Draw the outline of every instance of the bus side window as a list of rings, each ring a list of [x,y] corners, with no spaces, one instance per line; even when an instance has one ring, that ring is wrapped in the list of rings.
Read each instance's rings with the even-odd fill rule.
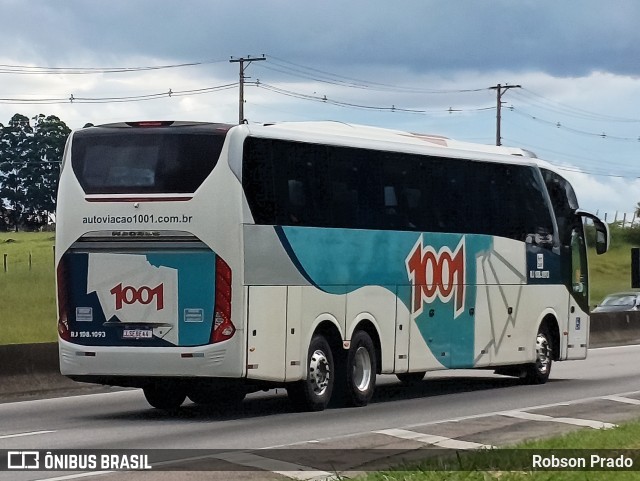
[[[384,211],[382,225],[383,223],[383,228],[388,229],[400,230],[406,226],[406,220],[400,211],[398,203],[398,198],[395,187],[386,185],[383,189],[384,195]]]
[[[304,217],[307,206],[305,192],[305,186],[303,182],[298,180],[288,180],[288,190],[289,196],[288,201],[288,211],[291,224],[296,225],[300,224],[304,225],[305,223]]]
[[[352,227],[356,221],[356,207],[358,204],[358,196],[357,191],[350,189],[348,185],[344,182],[331,182],[331,209],[333,216],[333,227]]]
[[[542,169],[542,172],[556,218],[560,241],[563,246],[568,246],[571,242],[574,218],[574,212],[578,207],[577,201],[574,191],[567,181],[557,174],[546,169]]]
[[[553,222],[551,216],[551,212],[544,193],[544,184],[534,169],[520,167],[516,169],[519,173],[516,186],[521,185],[525,193],[524,198],[524,207],[526,211],[526,215],[529,221],[526,226],[527,231],[527,235],[534,234],[537,244],[546,247],[552,247],[554,243],[553,237],[554,231]]]
[[[419,157],[408,154],[384,153],[382,159],[383,163],[382,170],[384,180],[378,187],[383,203],[381,222],[381,228],[395,230],[416,230],[418,225],[422,223],[419,218],[423,214],[419,212],[421,171],[420,166],[421,162]]]
[[[400,202],[406,206],[405,210],[407,222],[407,227],[412,230],[418,230],[421,223],[420,218],[422,213],[420,208],[421,198],[421,189],[406,187],[401,191]]]
[[[274,171],[271,150],[271,141],[262,139],[248,138],[245,142],[242,181],[252,215],[256,224],[267,225],[277,224],[278,210],[276,199],[276,185],[274,179]]]
[[[574,228],[571,234],[572,278],[572,288],[574,293],[579,294],[585,297],[588,295],[587,276],[587,268],[586,249],[584,239],[580,229]]]
[[[367,183],[371,181],[370,177],[375,177],[375,158],[371,158],[369,150],[333,146],[327,149],[328,172],[324,182],[328,187],[329,200],[327,204],[328,208],[324,209],[329,213],[331,221],[330,227],[365,228],[372,228],[370,191]],[[368,173],[363,176],[363,171]]]
[[[501,203],[507,228],[506,235],[515,240],[532,242],[550,248],[553,244],[553,224],[547,202],[545,197],[543,184],[538,179],[533,168],[526,166],[505,165],[499,167],[502,172],[499,187],[503,187],[500,195]]]

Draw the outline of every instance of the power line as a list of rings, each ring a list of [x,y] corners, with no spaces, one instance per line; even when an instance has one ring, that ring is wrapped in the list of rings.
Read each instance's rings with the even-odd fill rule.
[[[298,64],[269,54],[270,64],[275,64],[278,68],[266,64],[260,65],[263,68],[314,81],[353,88],[383,91],[392,91],[406,93],[438,94],[467,93],[486,91],[488,88],[458,89],[448,89],[440,90],[396,85],[361,79],[345,76]]]
[[[217,86],[183,90],[171,90],[149,94],[129,96],[109,97],[79,97],[72,94],[68,97],[48,98],[37,98],[33,99],[25,98],[0,98],[0,104],[32,104],[43,105],[75,103],[89,104],[92,103],[119,103],[136,102],[175,97],[198,95],[214,92],[232,89],[237,87],[238,83],[236,82]]]
[[[260,62],[260,68],[305,79],[346,88],[400,93],[421,94],[455,94],[496,90],[498,99],[495,107],[461,108],[452,108],[440,110],[401,107],[396,105],[369,105],[362,103],[340,100],[322,95],[311,95],[265,83],[247,83],[241,66],[241,81],[218,86],[184,90],[174,90],[138,95],[85,97],[72,95],[61,97],[46,97],[0,98],[0,104],[47,105],[75,103],[119,103],[148,101],[183,96],[198,95],[235,88],[244,84],[257,86],[277,94],[308,101],[319,102],[345,108],[384,112],[396,112],[420,115],[436,115],[497,110],[497,143],[500,136],[501,95],[507,89],[516,86],[499,86],[486,88],[437,90],[390,84],[346,76],[303,65],[269,55],[269,62]],[[222,62],[226,60],[207,60],[203,61],[154,66],[114,67],[49,67],[0,64],[0,74],[85,74],[126,73],[187,67]],[[558,102],[525,88],[511,91],[513,96],[531,106],[561,115],[583,120],[626,123],[640,123],[640,119],[629,118],[597,113]],[[532,121],[570,133],[595,138],[625,142],[640,142],[640,136],[629,136],[576,128],[560,121],[552,121],[529,113],[517,107],[511,107],[511,111]],[[247,57],[245,61],[261,60],[265,57]],[[240,110],[244,103],[241,93]]]
[[[640,142],[640,136],[632,137],[608,134],[605,132],[595,132],[578,129],[568,126],[559,121],[551,121],[528,113],[518,108],[512,106],[508,109],[514,113],[539,123],[575,134],[592,137],[599,137],[603,139],[630,142]]]
[[[544,96],[522,87],[521,91],[514,92],[515,97],[526,101],[536,107],[556,113],[581,119],[586,120],[605,122],[630,123],[640,123],[640,119],[624,117],[598,113],[575,107],[552,100]]]
[[[607,158],[606,165],[615,167],[615,169],[595,168],[586,168],[575,166],[569,166],[560,164],[556,161],[550,160],[546,157],[543,157],[544,160],[550,163],[560,170],[587,174],[597,176],[628,179],[633,180],[640,178],[640,172],[627,171],[623,173],[612,173],[612,171],[620,169],[624,171],[626,165],[622,163],[612,161]],[[564,152],[554,150],[527,143],[522,141],[509,138],[504,138],[511,145],[523,147],[537,153],[542,152],[552,153],[555,158],[563,157],[570,158],[583,162],[586,160],[597,163],[601,165],[606,163],[604,161]]]
[[[33,75],[58,75],[62,74],[77,75],[98,74],[127,73],[158,70],[173,69],[187,67],[197,66],[222,62],[224,60],[209,60],[204,61],[155,66],[119,67],[47,67],[37,66],[0,64],[0,74]]]
[[[495,109],[495,107],[485,107],[465,109],[455,109],[451,107],[449,109],[437,111],[433,110],[418,109],[398,107],[394,105],[388,106],[378,106],[362,104],[337,100],[326,96],[315,95],[307,94],[286,89],[258,81],[251,84],[278,94],[303,100],[318,102],[337,106],[341,107],[386,112],[398,112],[414,114],[424,114],[422,115],[449,113],[490,111]]]
[[[485,88],[457,89],[427,89],[420,87],[396,85],[351,77],[304,65],[280,57],[269,55],[269,65],[262,63],[261,68],[318,82],[351,88],[404,93],[431,94],[447,94],[479,92],[489,90]],[[51,67],[23,65],[0,64],[0,74],[56,75],[65,74],[77,75],[121,73],[133,73],[154,70],[161,70],[204,65],[225,62],[221,59],[210,59],[201,61],[152,66],[84,67]],[[616,122],[640,123],[640,119],[615,116],[595,112],[571,106],[548,98],[527,88],[521,88],[519,92],[513,91],[514,96],[540,108],[556,113],[586,120]],[[59,99],[48,100],[57,103]],[[44,102],[42,99],[35,102]]]

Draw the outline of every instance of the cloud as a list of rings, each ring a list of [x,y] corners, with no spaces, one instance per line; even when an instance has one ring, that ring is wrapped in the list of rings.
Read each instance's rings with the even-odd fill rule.
[[[640,74],[640,64],[628,60],[635,57],[640,36],[635,20],[640,17],[640,4],[631,0],[623,0],[612,3],[590,0],[487,1],[459,0],[455,2],[419,1],[396,3],[378,0],[295,2],[281,0],[230,2],[147,0],[112,0],[108,3],[79,0],[52,3],[43,0],[26,3],[14,1],[4,5],[0,28],[2,43],[17,52],[47,63],[95,62],[120,63],[130,55],[180,60],[224,59],[231,55],[271,53],[308,64],[331,66],[340,70],[346,65],[406,66],[417,72],[443,72],[461,70],[485,71],[507,68],[513,71],[540,70],[556,76],[581,76],[597,70],[633,75]]]
[[[607,221],[613,221],[617,214],[618,220],[622,220],[624,214],[627,213],[627,221],[631,220],[637,204],[640,200],[640,179],[634,179],[599,177],[577,172],[564,171],[560,173],[569,180],[574,187],[580,205],[584,208],[598,214],[603,218],[607,213]]]

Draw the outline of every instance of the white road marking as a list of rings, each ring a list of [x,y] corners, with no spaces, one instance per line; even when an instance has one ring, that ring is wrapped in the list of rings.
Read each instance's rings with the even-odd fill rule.
[[[613,395],[609,396],[605,396],[603,399],[629,404],[636,405],[640,405],[640,400],[621,396]]]
[[[464,421],[477,419],[481,419],[493,416],[498,416],[510,411],[492,411],[494,412],[489,412],[471,415],[460,416],[452,418],[427,422],[413,424],[404,426],[404,428],[409,429],[421,428],[425,426]],[[528,410],[550,408],[561,406],[569,406],[581,404],[584,404],[595,401],[600,401],[608,397],[608,395],[603,396],[597,396],[582,398],[554,403],[528,406],[519,408],[520,411],[524,411]],[[623,396],[636,395],[640,394],[640,391],[628,391],[630,392],[619,393],[615,396]],[[367,434],[362,432],[354,434]]]
[[[92,472],[87,472],[75,474],[61,476],[52,478],[41,478],[34,481],[63,481],[82,478],[87,477],[116,473],[116,471],[96,471]],[[125,470],[121,472],[126,472]]]
[[[337,479],[335,474],[317,470],[287,462],[270,459],[245,452],[233,452],[204,457],[215,457],[219,459],[249,467],[253,467],[283,475],[290,478],[303,481],[313,481]],[[431,425],[477,419],[499,415],[531,420],[551,422],[558,422],[599,429],[612,428],[615,424],[597,421],[572,418],[553,417],[525,412],[521,410],[498,411],[435,421],[408,426],[405,428],[424,428]],[[439,446],[460,449],[492,448],[493,446],[420,433],[403,429],[388,429],[373,432]],[[640,405],[640,400],[624,397],[631,395],[639,395],[640,391],[631,391],[614,395],[596,396],[549,404],[531,406],[523,409],[537,409],[580,404],[601,400],[607,400],[636,405]],[[107,474],[117,473],[117,471],[95,471],[67,475],[50,478],[41,478],[36,481],[65,481]],[[357,433],[345,436],[331,437],[310,441],[280,445],[276,447],[286,447],[311,442],[315,443],[328,441],[370,433],[370,431]],[[4,439],[53,433],[57,431],[37,431],[33,432],[0,435],[0,439]],[[158,464],[169,464],[186,460],[175,460]],[[96,394],[84,395],[87,396],[96,396]],[[36,400],[26,402],[42,402]],[[107,393],[113,395],[122,393]]]
[[[261,470],[268,471],[294,479],[304,481],[319,480],[336,479],[332,473],[319,470],[314,470],[308,467],[287,462],[286,461],[276,460],[260,456],[247,452],[230,452],[212,456],[218,459],[243,466],[257,468]]]
[[[495,446],[466,441],[435,435],[427,434],[401,429],[385,429],[387,430],[374,431],[375,433],[382,434],[402,439],[411,440],[444,448],[457,449],[479,449],[483,448],[490,449]]]
[[[607,429],[616,427],[615,424],[592,420],[563,417],[554,417],[545,415],[530,413],[522,411],[506,411],[498,414],[503,416],[512,417],[527,420],[550,422],[555,422],[579,426],[590,427],[596,429]]]
[[[45,431],[37,431],[31,432],[19,433],[4,435],[0,435],[0,439],[7,439],[21,437],[32,436],[44,434],[54,433],[57,432],[52,430],[49,430]]]

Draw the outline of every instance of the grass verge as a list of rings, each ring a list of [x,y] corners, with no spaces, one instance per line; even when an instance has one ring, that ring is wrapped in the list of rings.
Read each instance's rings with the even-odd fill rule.
[[[54,234],[50,232],[38,233],[10,232],[12,233],[0,233],[0,326],[0,344],[47,342],[56,341],[56,325],[55,289],[54,272]]]
[[[430,460],[414,465],[403,466],[399,469],[371,473],[358,479],[362,481],[486,481],[492,480],[509,481],[547,481],[560,479],[570,481],[628,481],[640,479],[640,421],[636,420],[608,430],[596,430],[582,429],[562,436],[541,440],[531,441],[495,450],[463,452],[435,460]],[[586,469],[551,468],[547,470],[533,469],[534,456],[540,456],[551,461],[553,455],[560,463],[560,459],[585,460]],[[607,467],[608,461],[603,462],[602,458],[618,459],[621,455],[634,462],[631,470],[621,470]],[[598,455],[601,459],[591,458]],[[540,458],[538,463],[545,463]]]

